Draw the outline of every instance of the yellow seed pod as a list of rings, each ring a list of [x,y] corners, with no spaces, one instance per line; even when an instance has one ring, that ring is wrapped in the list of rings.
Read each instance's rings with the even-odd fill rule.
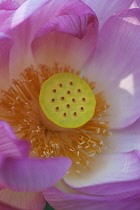
[[[74,74],[70,73],[59,73],[52,76],[43,83],[41,87],[39,99],[40,105],[42,109],[43,112],[47,118],[55,124],[61,127],[68,128],[76,128],[82,126],[92,118],[94,114],[96,104],[96,100],[94,95],[93,92],[88,84],[82,79],[78,76]]]

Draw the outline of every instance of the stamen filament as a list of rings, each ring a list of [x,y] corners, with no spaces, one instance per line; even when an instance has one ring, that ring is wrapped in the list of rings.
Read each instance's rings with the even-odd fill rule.
[[[6,121],[11,124],[19,138],[28,140],[31,145],[31,156],[38,157],[46,158],[53,157],[65,156],[71,159],[73,163],[72,167],[79,173],[83,167],[89,168],[91,166],[90,162],[94,160],[95,155],[101,152],[103,148],[106,136],[110,135],[110,132],[108,131],[109,123],[105,118],[109,114],[105,113],[108,110],[109,106],[106,102],[102,92],[95,94],[96,102],[96,106],[94,116],[87,123],[82,126],[78,128],[62,129],[58,130],[48,126],[48,125],[44,120],[40,112],[39,95],[42,84],[50,77],[55,74],[64,72],[73,73],[79,76],[79,72],[76,72],[69,67],[60,68],[57,64],[50,68],[45,65],[40,65],[37,71],[33,66],[26,69],[21,75],[21,80],[13,80],[13,86],[6,91],[2,91],[2,96],[0,102],[0,119]],[[95,88],[95,82],[88,82],[87,78],[82,78],[87,82],[92,90],[96,89]],[[77,89],[77,94],[81,94],[81,89]],[[63,88],[62,83],[58,88]],[[75,84],[71,81],[70,86]]]

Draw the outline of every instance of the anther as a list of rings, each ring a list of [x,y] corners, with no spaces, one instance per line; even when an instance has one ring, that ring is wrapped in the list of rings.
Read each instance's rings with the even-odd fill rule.
[[[3,109],[1,113],[1,120],[4,120],[11,124],[17,134],[22,139],[28,139],[31,145],[31,156],[36,157],[47,158],[51,157],[66,156],[72,160],[72,165],[79,174],[82,168],[90,168],[92,164],[90,164],[95,155],[101,152],[102,147],[106,148],[103,143],[102,136],[112,135],[108,130],[108,123],[104,117],[104,111],[109,107],[101,93],[97,94],[96,95],[97,104],[96,111],[95,108],[96,103],[91,84],[85,78],[81,79],[78,73],[75,76],[74,72],[63,68],[61,70],[57,68],[55,70],[42,65],[41,70],[39,66],[39,71],[35,71],[33,67],[29,68],[23,72],[21,80],[14,80],[13,88],[12,86],[6,91],[2,91],[3,95],[1,93],[0,107]],[[76,104],[71,100],[75,98]],[[66,93],[70,90],[70,95]],[[79,128],[77,129],[68,129],[70,128]],[[77,90],[81,90],[82,94]],[[95,118],[93,115],[95,110]],[[38,96],[39,98],[39,104],[38,104]],[[62,72],[64,73],[57,73]]]

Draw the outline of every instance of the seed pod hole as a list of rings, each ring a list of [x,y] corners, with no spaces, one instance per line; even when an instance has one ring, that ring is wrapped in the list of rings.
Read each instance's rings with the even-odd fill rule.
[[[58,86],[61,87],[63,86],[62,83],[59,83]]]
[[[80,93],[81,93],[81,89],[78,89],[77,92]]]
[[[69,84],[71,85],[69,86],[73,86],[73,82],[71,80]]]
[[[55,111],[59,111],[59,107],[55,107]]]
[[[68,115],[65,113],[63,113],[63,116],[66,117]]]
[[[67,104],[66,107],[67,108],[69,109],[70,108],[70,104]]]
[[[56,89],[52,89],[52,92],[55,93],[56,93]]]
[[[77,117],[77,113],[75,111],[73,114],[74,117]]]
[[[66,98],[62,97],[60,99],[61,101],[65,101],[63,100]]]
[[[82,100],[84,103],[86,100],[86,98],[83,97]]]
[[[51,101],[53,104],[55,102],[55,98],[52,98]]]
[[[75,103],[76,103],[76,99],[74,98],[72,98],[72,102]]]
[[[69,91],[67,91],[67,93],[69,96],[71,92]]]
[[[80,107],[80,110],[83,111],[84,111],[84,107]]]

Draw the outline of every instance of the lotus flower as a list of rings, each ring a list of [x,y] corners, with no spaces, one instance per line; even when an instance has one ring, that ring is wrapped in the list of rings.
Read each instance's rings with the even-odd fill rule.
[[[139,95],[140,69],[139,55],[140,51],[140,1],[128,0],[101,1],[83,0],[39,0],[15,1],[6,0],[0,2],[0,75],[0,87],[1,91],[0,110],[0,185],[1,190],[0,195],[1,209],[42,210],[45,206],[46,199],[56,210],[86,209],[90,210],[97,209],[139,209],[140,185],[140,131],[139,127],[140,105]],[[48,106],[48,112],[46,112],[44,105]],[[43,95],[46,90],[50,95]],[[59,94],[61,89],[65,95]],[[67,111],[60,112],[62,108]],[[59,101],[59,106],[54,104]]]

